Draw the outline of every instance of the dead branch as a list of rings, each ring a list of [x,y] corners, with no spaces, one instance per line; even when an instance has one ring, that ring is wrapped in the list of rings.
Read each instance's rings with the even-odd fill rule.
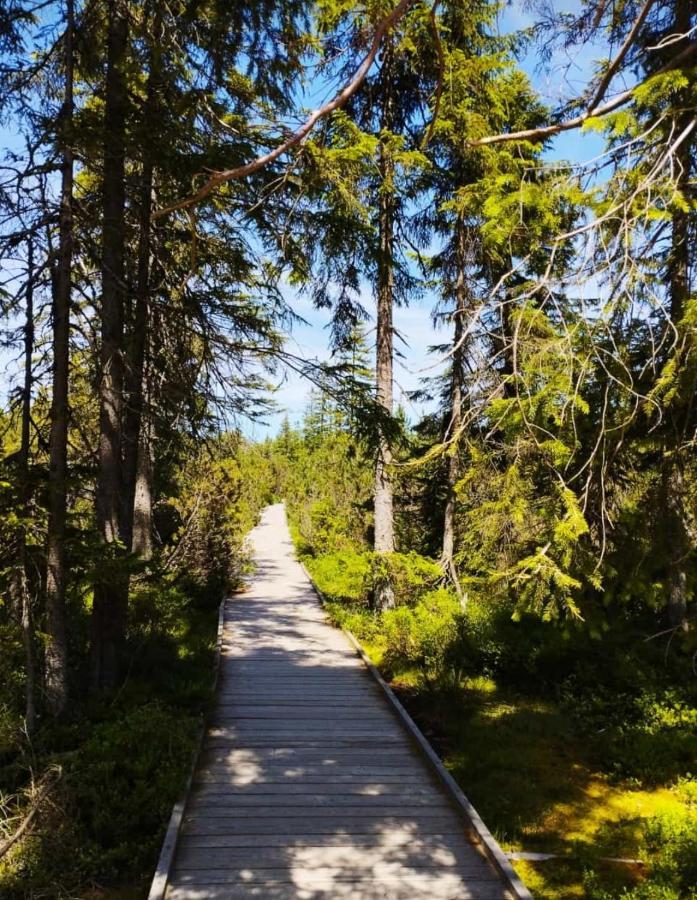
[[[2,859],[27,831],[35,818],[44,800],[51,790],[62,776],[62,769],[58,766],[49,769],[47,773],[42,777],[36,794],[31,804],[28,812],[16,830],[10,837],[0,844],[0,859]]]
[[[158,219],[172,212],[194,206],[203,200],[219,186],[230,181],[242,179],[260,170],[306,139],[318,121],[344,106],[362,85],[375,60],[383,37],[403,16],[417,0],[400,0],[399,4],[379,23],[375,30],[370,49],[349,83],[330,101],[312,112],[300,128],[295,131],[284,141],[268,152],[241,166],[231,169],[216,172],[194,193],[188,197],[155,211],[152,218]]]
[[[595,94],[589,106],[591,110],[595,109],[603,98],[613,78],[633,43],[655,0],[646,0],[633,25],[626,37],[615,58],[610,64],[599,84]]]
[[[571,119],[551,125],[514,132],[502,133],[483,137],[470,142],[470,146],[483,146],[512,141],[525,141],[538,142],[562,132],[579,128],[590,118],[603,116],[626,104],[633,98],[636,88],[646,83],[647,79],[634,87],[622,92],[606,103],[600,106],[590,107],[581,114]],[[692,57],[697,49],[697,42],[692,42],[668,63],[655,71],[650,78],[678,68]],[[601,96],[598,91],[596,96]]]

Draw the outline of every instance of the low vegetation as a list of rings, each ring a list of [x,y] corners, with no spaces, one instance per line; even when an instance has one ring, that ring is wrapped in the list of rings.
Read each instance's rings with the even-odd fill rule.
[[[571,897],[679,900],[696,896],[697,824],[697,693],[689,653],[652,635],[658,630],[651,608],[610,612],[602,630],[572,620],[561,625],[518,610],[514,600],[473,590],[462,600],[444,577],[439,561],[418,552],[395,553],[387,563],[367,547],[370,517],[355,482],[342,492],[329,473],[340,471],[348,443],[344,435],[314,433],[311,421],[304,431],[290,432],[266,445],[265,452],[276,474],[278,496],[287,495],[296,547],[325,598],[332,619],[355,634],[389,680],[505,849],[556,855],[547,861],[515,861],[515,866],[536,897],[558,900]],[[374,610],[374,588],[389,563],[396,605],[381,612]],[[317,468],[315,455],[334,454],[334,465]]]
[[[249,476],[250,453],[244,445],[227,441],[175,466],[169,492],[154,507],[163,540],[148,564],[140,564],[132,579],[126,650],[126,675],[119,689],[107,698],[76,689],[70,713],[58,722],[42,715],[31,735],[24,729],[23,706],[22,648],[16,628],[6,628],[1,637],[4,651],[0,659],[0,795],[2,818],[0,843],[16,834],[35,806],[37,810],[27,833],[0,858],[0,894],[5,898],[103,897],[141,897],[146,895],[170,812],[189,776],[204,714],[211,698],[218,607],[223,595],[236,589],[249,564],[243,541],[265,499],[263,481]],[[89,660],[84,651],[92,596],[85,585],[77,582],[71,598],[75,653],[71,681],[84,684]]]

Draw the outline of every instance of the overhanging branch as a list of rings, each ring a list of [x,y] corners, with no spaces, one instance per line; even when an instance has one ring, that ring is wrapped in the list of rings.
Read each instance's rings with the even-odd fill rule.
[[[566,121],[536,128],[487,136],[472,141],[468,144],[475,147],[515,141],[523,141],[538,142],[562,132],[578,128],[591,118],[603,116],[626,104],[631,100],[638,85],[619,94],[605,104],[592,106],[583,113]],[[693,56],[697,50],[697,42],[692,42],[668,63],[658,69],[640,84],[644,83],[657,75],[679,68]],[[596,99],[601,96],[600,87],[605,91],[607,87],[601,84],[596,94]]]
[[[349,83],[330,101],[312,112],[300,128],[295,131],[284,141],[270,151],[241,166],[231,169],[215,172],[198,190],[188,197],[155,211],[152,218],[157,219],[175,211],[189,208],[199,203],[222,184],[249,176],[273,162],[288,151],[302,142],[310,133],[318,121],[344,106],[362,85],[375,60],[383,37],[403,16],[417,0],[402,0],[376,27],[370,49]]]

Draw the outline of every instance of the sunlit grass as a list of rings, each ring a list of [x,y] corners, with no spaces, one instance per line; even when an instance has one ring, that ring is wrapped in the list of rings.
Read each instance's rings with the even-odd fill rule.
[[[606,861],[608,857],[635,860],[641,857],[642,837],[647,821],[655,816],[684,816],[695,810],[694,781],[648,789],[631,782],[616,782],[595,768],[592,750],[593,738],[577,734],[564,710],[552,700],[519,695],[499,688],[493,679],[481,676],[440,687],[428,684],[416,670],[392,672],[392,681],[462,787],[506,851],[527,851],[561,854],[564,858],[536,862],[514,861],[515,868],[536,897],[551,900],[588,896],[584,882],[592,871],[596,882],[613,897],[641,881],[647,869],[640,865]],[[366,648],[378,666],[383,660],[384,650],[379,643],[367,643]]]

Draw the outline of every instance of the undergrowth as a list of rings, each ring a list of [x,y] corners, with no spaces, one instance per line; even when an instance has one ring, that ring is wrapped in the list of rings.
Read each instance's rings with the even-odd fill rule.
[[[170,812],[186,783],[197,741],[201,718],[210,696],[216,624],[215,602],[180,602],[170,613],[167,630],[150,631],[134,644],[130,676],[122,690],[108,701],[85,701],[61,724],[45,723],[30,742],[15,732],[3,745],[0,760],[0,789],[5,797],[6,831],[10,832],[27,809],[30,793],[21,789],[34,775],[58,766],[62,774],[41,808],[28,837],[18,843],[0,863],[0,893],[3,898],[48,898],[86,896],[105,896],[104,891],[121,883],[142,897],[153,871]]]
[[[697,873],[697,697],[686,659],[665,658],[661,650],[644,641],[640,622],[599,634],[512,615],[512,608],[486,597],[470,597],[466,609],[437,578],[416,579],[414,573],[434,572],[431,560],[397,556],[410,574],[397,577],[397,607],[378,615],[370,609],[370,553],[345,551],[314,555],[298,545],[315,581],[328,599],[327,610],[335,623],[352,631],[385,674],[505,849],[561,854],[562,859],[514,864],[536,897],[558,900],[579,896],[600,900],[679,900],[696,897]]]

